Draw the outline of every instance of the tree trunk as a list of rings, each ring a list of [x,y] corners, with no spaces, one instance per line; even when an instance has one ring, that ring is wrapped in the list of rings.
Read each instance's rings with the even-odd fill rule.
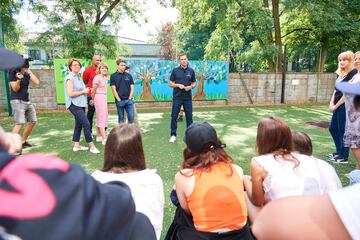
[[[151,74],[147,74],[143,76],[142,91],[139,97],[140,100],[144,100],[153,101],[155,100],[152,94],[151,88],[151,84],[150,81],[152,76]]]
[[[199,76],[198,86],[196,91],[194,95],[193,96],[193,100],[204,100],[206,99],[206,95],[204,91],[204,81],[205,75],[201,74]]]
[[[266,44],[261,40],[262,41],[259,41],[261,47],[262,45],[264,49],[267,46],[265,45],[270,45],[273,44],[273,34],[272,30],[269,30],[266,35]],[[267,63],[268,61],[269,68],[271,72],[276,72],[276,59],[275,61],[272,55],[269,55],[265,58],[267,58]],[[263,0],[263,7],[266,9],[270,12],[270,8],[268,0]]]
[[[281,31],[280,23],[279,8],[279,0],[272,0],[272,13],[273,21],[275,32],[275,43],[277,50],[277,67],[277,72],[282,72],[283,62],[282,46]]]
[[[320,52],[319,54],[319,58],[317,64],[317,71],[319,72],[323,72],[324,70],[324,64],[325,64],[328,52],[328,48],[329,48],[328,44],[328,40],[326,38],[325,40],[321,42]]]

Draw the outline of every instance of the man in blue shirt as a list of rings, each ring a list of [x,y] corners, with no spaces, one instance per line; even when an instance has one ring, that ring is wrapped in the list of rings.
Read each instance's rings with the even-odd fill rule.
[[[117,71],[110,76],[110,85],[115,98],[116,105],[118,114],[118,123],[124,123],[124,110],[127,112],[128,123],[134,123],[134,104],[133,100],[134,92],[134,84],[133,79],[131,75],[125,71],[126,66],[126,62],[122,59],[118,59],[116,62],[117,66]]]
[[[171,136],[169,142],[173,143],[176,141],[177,119],[179,113],[182,105],[185,112],[187,127],[188,127],[193,123],[192,116],[192,96],[191,91],[196,85],[195,73],[193,69],[188,66],[188,59],[186,54],[180,54],[179,58],[180,62],[180,66],[173,69],[170,78],[169,85],[173,90],[173,100],[171,118]]]

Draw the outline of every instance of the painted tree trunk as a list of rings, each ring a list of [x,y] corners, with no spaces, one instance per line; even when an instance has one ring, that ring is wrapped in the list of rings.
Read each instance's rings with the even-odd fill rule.
[[[204,79],[205,77],[202,73],[201,75],[200,73],[199,78],[197,89],[194,95],[193,96],[193,100],[204,100],[206,99],[206,95],[204,91]]]
[[[142,87],[142,91],[139,97],[140,100],[144,100],[153,101],[155,100],[152,94],[151,89],[151,82],[150,84],[151,76],[153,75],[146,75],[148,76],[144,76],[143,81]]]

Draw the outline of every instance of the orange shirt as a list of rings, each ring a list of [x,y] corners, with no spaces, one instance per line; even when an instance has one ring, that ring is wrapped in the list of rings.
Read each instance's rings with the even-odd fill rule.
[[[210,170],[202,172],[198,170],[194,171],[195,179],[195,184],[193,192],[187,199],[188,205],[194,221],[195,228],[199,231],[209,232],[212,231],[225,228],[235,230],[241,229],[246,223],[247,219],[247,207],[245,202],[243,182],[236,170],[231,164],[221,163],[216,163]]]

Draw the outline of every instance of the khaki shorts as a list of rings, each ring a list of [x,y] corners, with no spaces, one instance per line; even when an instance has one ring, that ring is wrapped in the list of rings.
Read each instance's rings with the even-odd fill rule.
[[[36,111],[34,106],[30,101],[28,102],[16,99],[10,101],[15,122],[19,125],[22,125],[26,123],[33,123],[37,121]]]

